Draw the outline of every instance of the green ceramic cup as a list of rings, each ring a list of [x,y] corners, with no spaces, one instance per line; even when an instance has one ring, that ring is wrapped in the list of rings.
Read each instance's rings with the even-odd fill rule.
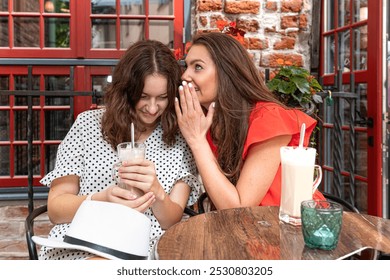
[[[324,201],[306,200],[301,203],[301,209],[302,231],[305,244],[307,247],[316,249],[331,250],[335,249],[337,246],[342,225],[343,207],[339,204],[334,202]]]

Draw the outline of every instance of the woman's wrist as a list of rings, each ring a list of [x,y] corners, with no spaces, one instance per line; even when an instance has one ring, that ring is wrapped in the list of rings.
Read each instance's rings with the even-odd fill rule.
[[[87,195],[85,199],[87,201],[91,201],[93,196],[94,194],[95,196],[95,193],[91,193]]]
[[[209,144],[206,138],[201,138],[201,139],[189,142],[190,141],[187,141],[188,145],[191,149],[192,152],[195,152],[199,150],[201,151],[204,150],[205,147],[209,147]]]
[[[164,201],[165,198],[167,194],[166,193],[161,187],[158,193],[159,194],[155,194],[156,198],[156,200],[161,202]]]

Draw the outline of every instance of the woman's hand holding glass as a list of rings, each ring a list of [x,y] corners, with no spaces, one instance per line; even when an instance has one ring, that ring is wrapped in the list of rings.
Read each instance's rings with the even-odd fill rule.
[[[157,178],[156,173],[155,166],[153,162],[145,159],[138,158],[127,161],[122,162],[122,166],[118,170],[118,175],[122,183],[126,184],[126,186],[143,192],[143,193],[147,193],[151,192],[157,200],[163,200],[165,196],[165,192]]]
[[[133,165],[129,162],[136,160],[143,162],[145,159],[145,151],[146,147],[145,144],[135,142],[133,148],[133,143],[129,142],[119,143],[117,147],[118,155],[120,161],[114,164],[112,170],[112,175],[117,184],[117,185],[109,187],[104,193],[105,197],[104,200],[111,202],[120,203],[135,209],[141,212],[145,211],[152,205],[156,198],[153,192],[143,190],[129,185],[122,179],[123,175],[129,172],[127,167]]]
[[[142,196],[145,193],[140,190],[128,185],[124,181],[123,183],[121,179],[118,175],[119,169],[123,164],[125,162],[131,161],[134,159],[145,159],[145,153],[146,147],[144,143],[140,143],[136,142],[135,143],[129,142],[125,142],[117,145],[117,149],[118,155],[120,161],[114,164],[112,171],[112,175],[116,182],[117,182],[118,186],[131,192],[135,198]]]
[[[140,212],[144,212],[156,201],[155,195],[151,192],[146,193],[141,196],[137,197],[131,192],[123,188],[121,188],[116,185],[113,185],[94,195],[93,199],[121,204],[127,206],[136,210]]]

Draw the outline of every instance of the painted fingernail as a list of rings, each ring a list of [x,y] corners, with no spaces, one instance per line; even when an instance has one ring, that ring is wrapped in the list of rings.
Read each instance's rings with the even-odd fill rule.
[[[189,83],[188,85],[191,89],[192,87],[192,83]]]
[[[179,101],[177,97],[175,97],[175,102],[178,102]]]
[[[182,91],[183,90],[183,86],[179,86],[179,90]]]
[[[186,81],[182,81],[182,85],[184,86],[188,84],[187,83]]]

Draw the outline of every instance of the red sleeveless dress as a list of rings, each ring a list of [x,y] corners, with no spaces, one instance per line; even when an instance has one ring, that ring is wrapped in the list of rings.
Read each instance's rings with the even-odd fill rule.
[[[292,138],[288,146],[299,146],[300,130],[302,123],[305,123],[306,127],[306,132],[304,142],[304,146],[307,146],[309,142],[310,136],[316,125],[316,120],[301,111],[293,109],[285,109],[276,104],[267,102],[258,102],[250,115],[248,132],[243,151],[243,161],[246,158],[249,148],[253,145],[270,139],[277,136],[286,135],[291,135]],[[262,206],[280,206],[281,192],[281,166],[279,166],[277,173],[268,191],[263,199],[259,204]],[[207,139],[211,148],[216,155],[217,148],[212,142],[210,132],[208,132]],[[320,200],[325,200],[324,196],[317,190],[313,195],[313,199]]]

